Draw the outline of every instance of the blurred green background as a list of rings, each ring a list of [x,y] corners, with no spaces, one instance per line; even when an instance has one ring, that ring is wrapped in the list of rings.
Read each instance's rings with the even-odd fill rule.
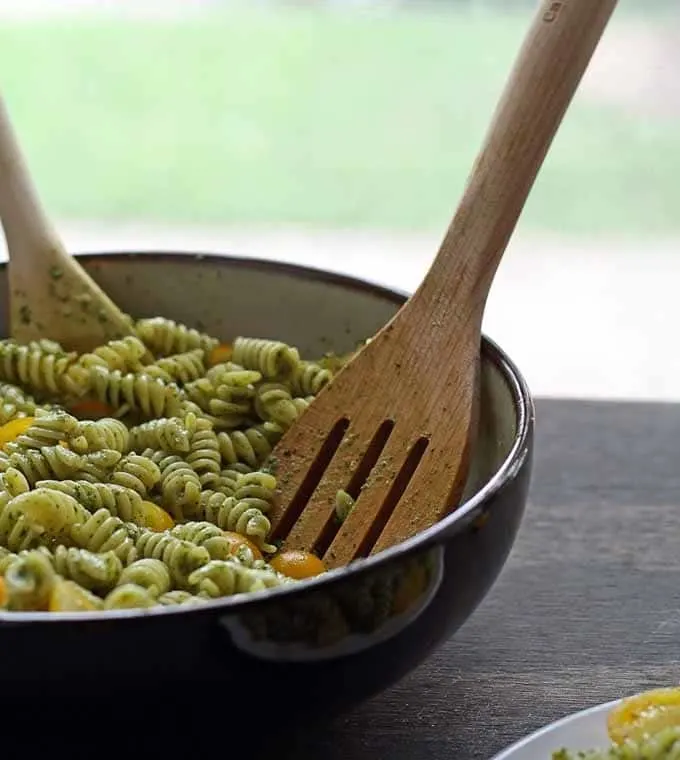
[[[532,3],[441,2],[435,3],[375,3],[349,7],[342,3],[186,3],[182,8],[129,15],[75,10],[68,14],[7,14],[0,24],[0,62],[4,92],[49,211],[63,218],[251,226],[299,224],[322,228],[421,230],[441,229],[455,205],[509,69],[532,14]],[[523,222],[529,229],[573,235],[594,234],[669,235],[680,231],[680,94],[674,87],[680,68],[680,35],[667,3],[625,3],[607,33],[607,54],[570,111],[529,202]]]

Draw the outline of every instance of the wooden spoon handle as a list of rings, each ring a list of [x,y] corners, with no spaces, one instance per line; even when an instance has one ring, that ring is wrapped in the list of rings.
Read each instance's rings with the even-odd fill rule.
[[[60,248],[62,244],[47,217],[40,202],[14,131],[4,100],[0,98],[0,215],[8,247],[16,253],[23,249],[46,248]]]
[[[616,0],[542,0],[502,95],[481,151],[475,163],[462,199],[431,269],[421,287],[421,295],[440,313],[431,316],[445,318],[451,311],[447,304],[470,304],[471,316],[481,318],[492,280],[548,149],[616,4]]]

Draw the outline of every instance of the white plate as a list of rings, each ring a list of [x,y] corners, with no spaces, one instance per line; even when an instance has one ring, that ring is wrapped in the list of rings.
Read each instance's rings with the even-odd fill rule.
[[[492,760],[551,760],[552,753],[563,748],[575,751],[607,748],[610,744],[606,729],[607,714],[618,702],[619,700],[607,703],[573,714],[543,728],[496,755]]]

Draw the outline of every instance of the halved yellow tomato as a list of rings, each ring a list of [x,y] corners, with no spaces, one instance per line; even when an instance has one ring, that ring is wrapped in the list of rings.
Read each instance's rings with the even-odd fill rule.
[[[680,687],[668,687],[648,691],[625,699],[618,705],[610,711],[607,720],[607,726],[609,737],[615,744],[620,745],[624,744],[626,740],[639,741],[666,728],[680,726]]]

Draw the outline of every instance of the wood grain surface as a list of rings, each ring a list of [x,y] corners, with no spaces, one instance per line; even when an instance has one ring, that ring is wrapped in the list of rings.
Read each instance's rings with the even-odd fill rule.
[[[537,448],[530,504],[514,551],[493,591],[464,628],[416,672],[395,687],[331,725],[311,728],[281,756],[307,760],[490,760],[496,752],[535,729],[573,711],[649,687],[680,682],[680,405],[538,400],[537,405]]]

